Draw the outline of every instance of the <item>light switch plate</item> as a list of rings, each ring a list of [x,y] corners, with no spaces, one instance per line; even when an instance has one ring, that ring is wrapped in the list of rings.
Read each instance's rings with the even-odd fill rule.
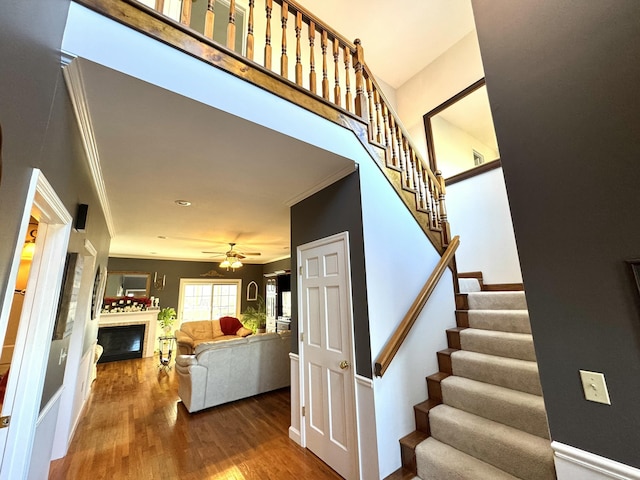
[[[605,380],[604,374],[596,372],[580,370],[580,375],[586,400],[611,405],[610,399]]]

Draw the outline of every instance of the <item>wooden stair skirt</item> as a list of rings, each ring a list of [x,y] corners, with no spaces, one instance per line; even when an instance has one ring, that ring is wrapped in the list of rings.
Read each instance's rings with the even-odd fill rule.
[[[462,293],[456,295],[456,310],[457,327],[446,331],[449,348],[437,353],[440,371],[426,377],[429,399],[414,406],[416,430],[400,440],[403,468],[388,478],[410,479],[415,475],[424,480],[440,480],[452,478],[464,480],[499,480],[503,479],[548,480],[556,478],[545,410],[539,380],[525,297],[521,284],[502,284],[503,290],[485,284],[479,271],[460,275]]]

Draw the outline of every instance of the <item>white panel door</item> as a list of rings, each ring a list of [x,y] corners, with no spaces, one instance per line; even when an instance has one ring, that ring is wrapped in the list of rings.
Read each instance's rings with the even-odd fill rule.
[[[299,248],[300,284],[301,305],[299,319],[303,339],[302,343],[305,393],[305,425],[306,446],[347,480],[357,479],[357,453],[355,413],[354,371],[352,365],[352,321],[350,268],[348,256],[348,239],[345,233]]]

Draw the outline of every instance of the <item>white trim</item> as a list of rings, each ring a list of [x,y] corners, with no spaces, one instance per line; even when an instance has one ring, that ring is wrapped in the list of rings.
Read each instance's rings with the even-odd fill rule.
[[[373,380],[356,374],[355,379],[356,406],[357,436],[358,449],[359,475],[360,480],[376,479],[380,477],[377,461],[369,461],[373,458],[378,458],[377,451],[377,445],[376,422],[371,420],[375,418],[375,406],[373,384]]]
[[[339,171],[327,177],[306,191],[289,199],[284,203],[288,208],[311,196],[347,176],[357,170],[357,165],[354,161],[352,164],[348,165]]]
[[[30,216],[34,216],[39,222],[36,248],[30,269],[15,347],[2,415],[11,415],[11,423],[7,429],[2,429],[0,435],[0,451],[3,450],[0,471],[0,479],[26,478],[29,470],[33,447],[51,340],[71,226],[72,218],[39,169],[33,169],[22,217],[23,221],[15,246],[9,280],[15,284],[22,246]],[[0,333],[4,336],[7,324],[3,315]]]
[[[100,205],[105,217],[105,221],[111,238],[115,236],[115,228],[101,167],[99,151],[98,149],[84,82],[79,62],[73,60],[70,64],[63,68],[63,73],[74,109],[76,118],[81,135],[83,145],[94,186]]]
[[[38,416],[37,425],[39,425],[52,409],[61,397],[63,393],[64,389],[64,385],[62,385],[54,394],[44,407]]]
[[[62,51],[61,49],[61,63],[63,67],[65,67],[69,65],[76,57],[77,59],[77,55],[74,54],[63,49]]]
[[[554,460],[556,464],[557,476],[558,480],[597,480],[601,479],[632,480],[640,480],[640,469],[635,468],[607,458],[558,442],[554,441],[550,444],[554,452]]]
[[[36,189],[35,195],[33,201],[33,206],[31,210],[36,211],[39,222],[59,224],[67,224],[72,222],[73,218],[55,192],[53,188],[38,168],[33,170],[32,179],[37,176]],[[25,213],[30,216],[33,212]]]
[[[355,380],[357,384],[361,385],[368,388],[373,389],[373,380],[366,377],[364,377],[358,374],[355,375]]]
[[[85,250],[84,255],[87,256],[91,256],[96,257],[97,255],[97,251],[96,249],[91,242],[87,239],[85,239],[84,242],[84,248]]]
[[[302,446],[301,428],[300,427],[303,421],[300,402],[301,397],[299,380],[301,375],[300,368],[299,357],[297,354],[290,352],[289,357],[291,362],[290,365],[291,384],[290,389],[291,416],[291,425],[289,428],[289,438],[298,444]]]

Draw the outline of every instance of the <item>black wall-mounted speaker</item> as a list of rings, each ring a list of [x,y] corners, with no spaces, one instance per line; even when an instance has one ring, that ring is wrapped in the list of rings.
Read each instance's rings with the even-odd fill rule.
[[[88,212],[88,204],[78,204],[75,225],[75,229],[79,232],[85,232]]]

